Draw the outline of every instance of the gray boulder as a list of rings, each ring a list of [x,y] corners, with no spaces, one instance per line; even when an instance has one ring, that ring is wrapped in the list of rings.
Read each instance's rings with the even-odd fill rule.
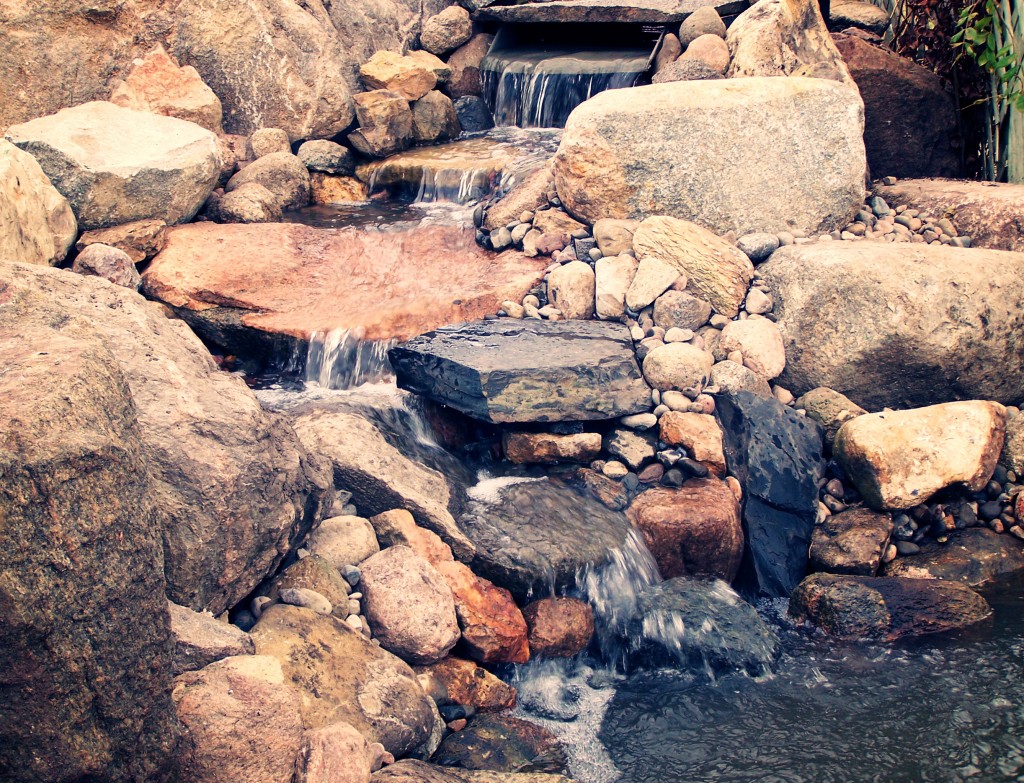
[[[609,419],[646,410],[650,404],[650,392],[636,364],[628,331],[621,324],[589,321],[547,322],[506,319],[470,324],[436,330],[390,350],[389,356],[400,387],[429,397],[480,420],[501,423]]]
[[[81,228],[94,229],[154,217],[170,224],[191,220],[213,190],[220,172],[221,158],[215,134],[188,121],[123,108],[107,102],[95,101],[8,128],[7,139],[34,156],[55,187],[69,201]]]
[[[926,245],[836,242],[784,247],[758,270],[770,287],[788,362],[779,382],[798,396],[820,385],[834,389],[870,411],[886,407],[905,408],[963,399],[996,400],[1009,405],[1024,397],[1024,346],[1019,339],[1024,305],[1024,254]]]
[[[569,118],[554,166],[558,193],[569,212],[590,223],[602,218],[640,218],[661,214],[692,221],[719,233],[762,231],[776,233],[798,229],[814,234],[844,227],[863,202],[866,165],[863,137],[863,106],[856,90],[831,81],[803,78],[752,78],[677,82],[604,92],[576,108]],[[751,143],[750,129],[756,127],[760,143]]]

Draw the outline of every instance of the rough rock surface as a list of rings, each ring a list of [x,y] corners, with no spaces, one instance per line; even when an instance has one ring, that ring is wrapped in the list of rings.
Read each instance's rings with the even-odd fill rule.
[[[1024,252],[1024,184],[1015,184],[935,179],[906,179],[889,186],[877,183],[873,191],[894,205],[904,204],[932,215],[948,215],[962,234],[971,237],[973,247]]]
[[[572,462],[588,463],[597,458],[600,452],[602,439],[600,433],[589,432],[574,434],[561,434],[545,432],[524,432],[506,431],[503,435],[503,449],[506,459],[516,464]]]
[[[380,550],[373,528],[368,520],[353,516],[340,516],[324,520],[311,534],[307,546],[311,554],[322,557],[335,568],[340,568],[346,565],[357,565]]]
[[[547,0],[543,2],[532,2],[508,5],[486,2],[477,14],[478,18],[508,22],[559,22],[671,24],[681,22],[697,9],[703,6],[711,6],[723,15],[732,15],[743,9],[743,3],[733,0],[631,0]]]
[[[1020,282],[1024,269],[1024,254],[906,244],[836,242],[782,247],[758,270],[771,290],[786,351],[786,370],[778,381],[797,396],[820,385],[834,389],[868,410],[914,407],[960,399],[987,399],[1012,404],[1024,397],[1024,287]]]
[[[412,130],[414,139],[420,143],[434,144],[457,137],[460,131],[457,114],[450,98],[435,89],[412,104]]]
[[[869,168],[873,178],[892,176],[902,178],[925,177],[954,177],[961,173],[959,131],[954,99],[944,88],[939,76],[922,65],[852,35],[836,35],[835,42],[865,103],[865,144]]]
[[[726,483],[714,478],[689,480],[680,488],[654,488],[642,493],[632,504],[627,513],[630,519],[641,531],[662,576],[667,579],[683,576],[699,578],[718,578],[730,583],[736,575],[744,552],[744,539],[739,502]]]
[[[907,509],[925,501],[940,489],[963,482],[972,492],[983,489],[991,477],[1002,451],[1005,434],[1006,411],[999,403],[983,401],[962,401],[916,409],[868,414],[855,418],[843,425],[836,437],[833,448],[837,459],[847,475],[870,506],[877,509]]]
[[[398,545],[408,547],[434,566],[454,560],[451,548],[434,532],[417,526],[411,513],[404,509],[394,509],[374,516],[369,520],[377,539],[385,548]]]
[[[49,295],[24,290],[34,268],[0,264],[0,508],[0,606],[4,607],[0,632],[0,770],[11,783],[89,779],[123,782],[161,778],[178,734],[169,693],[173,644],[167,613],[159,531],[137,413],[125,375],[97,332]],[[72,274],[53,271],[47,274],[82,281]]]
[[[498,310],[503,300],[520,300],[543,277],[544,259],[531,260],[512,250],[497,256],[476,246],[471,235],[456,227],[432,227],[410,232],[383,233],[350,228],[333,230],[289,224],[220,226],[210,223],[189,225],[168,232],[167,246],[144,274],[144,292],[173,306],[201,335],[242,355],[265,350],[269,353],[283,340],[308,339],[312,331],[325,332],[336,329],[361,330],[365,340],[405,339],[445,324],[474,320]],[[366,308],[366,290],[378,291],[374,308]],[[417,259],[417,274],[408,275],[410,259]],[[250,248],[261,247],[263,252],[255,255]]]
[[[558,739],[541,725],[517,717],[493,715],[485,715],[477,718],[462,731],[452,734],[442,743],[433,760],[446,767],[503,772],[514,772],[523,768],[547,772],[564,772],[566,767],[564,752]]]
[[[371,778],[371,783],[575,783],[570,779],[561,775],[532,772],[507,773],[479,770],[470,770],[438,766],[411,759],[404,759],[382,769]]]
[[[436,87],[436,75],[414,59],[391,51],[383,50],[377,52],[365,63],[360,68],[360,76],[369,91],[385,90],[397,94],[407,102],[417,101]],[[357,98],[357,115],[359,103]]]
[[[716,396],[717,414],[725,435],[725,450],[730,472],[739,480],[743,493],[743,516],[747,547],[741,569],[740,584],[750,592],[773,597],[787,596],[807,573],[809,546],[818,510],[818,481],[824,474],[824,466],[821,427],[773,400],[742,391]]]
[[[166,235],[166,224],[159,220],[143,220],[83,233],[75,243],[76,250],[82,251],[91,244],[97,243],[115,247],[127,253],[134,263],[138,264],[154,257],[164,246]]]
[[[276,205],[280,210],[297,209],[310,205],[310,174],[300,159],[289,151],[280,151],[263,155],[233,176],[227,184],[225,190],[229,193],[251,183],[260,184],[274,195]]]
[[[96,243],[88,246],[76,256],[71,268],[75,273],[103,278],[114,284],[137,291],[141,283],[141,278],[130,256],[118,248]]]
[[[974,587],[981,586],[994,580],[998,577],[1024,573],[1024,551],[1020,542],[1012,536],[1002,535],[983,528],[975,528],[956,532],[945,545],[931,540],[923,542],[919,555],[898,558],[882,567],[884,576],[920,578],[933,578],[962,582]]]
[[[891,516],[862,508],[855,508],[830,516],[813,531],[809,554],[812,571],[872,577],[876,575],[893,531],[893,524]]]
[[[960,629],[991,617],[992,609],[982,597],[965,585],[936,579],[884,578],[814,574],[805,579],[790,598],[789,614],[797,620],[813,624],[829,635],[850,638],[872,638],[888,641],[907,636],[917,636]]]
[[[529,642],[532,655],[540,657],[560,657],[571,658],[587,648],[594,634],[594,623],[593,610],[586,602],[576,598],[561,596],[540,599],[532,602],[523,609],[523,614],[529,629]]]
[[[400,387],[429,397],[477,419],[501,423],[609,419],[646,410],[649,405],[649,391],[637,368],[628,331],[620,324],[597,322],[546,322],[505,319],[437,330],[391,350],[389,356]]]
[[[644,377],[651,386],[662,391],[679,390],[707,385],[714,363],[714,354],[687,343],[670,343],[653,348],[644,359],[643,366]]]
[[[303,740],[303,725],[298,694],[287,683],[280,663],[272,657],[260,655],[229,658],[214,663],[199,671],[189,672],[177,678],[172,694],[183,729],[182,741],[177,753],[182,779],[201,783],[291,783],[295,761]]]
[[[428,19],[424,23],[420,38],[421,46],[427,51],[437,55],[443,55],[455,49],[468,41],[472,37],[473,28],[469,12],[459,6],[455,5]]]
[[[269,655],[279,661],[289,683],[299,691],[303,722],[308,730],[343,721],[357,728],[368,740],[382,743],[387,750],[398,757],[421,744],[429,734],[434,720],[432,708],[413,671],[398,658],[374,645],[359,632],[333,617],[317,614],[307,609],[275,603],[264,611],[252,634],[258,655]]]
[[[424,664],[436,662],[445,656],[461,637],[452,592],[444,578],[423,558],[406,546],[392,546],[372,556],[362,563],[360,587],[364,594],[363,608],[375,638],[383,648],[411,663]]]
[[[0,139],[0,261],[55,265],[65,258],[77,234],[77,222],[68,201],[57,191],[34,158],[4,139]]]
[[[590,223],[600,218],[643,218],[653,215],[666,215],[695,222],[718,233],[803,230],[813,234],[844,227],[863,202],[866,161],[863,142],[863,106],[855,90],[820,78],[759,78],[677,82],[603,92],[576,108],[569,119],[553,166],[559,196],[570,213]],[[758,126],[760,138],[772,138],[772,145],[750,144],[749,127]]]
[[[726,465],[723,447],[723,435],[720,427],[713,416],[699,413],[675,411],[668,411],[659,418],[659,438],[670,446],[682,446],[693,459],[707,467],[711,472],[720,477],[725,475]]]
[[[451,69],[451,75],[448,82],[449,93],[453,99],[469,96],[477,96],[481,93],[480,70],[480,63],[489,50],[494,36],[482,33],[476,35],[450,55],[448,59],[448,64]]]
[[[818,387],[807,392],[797,399],[794,404],[795,408],[805,410],[807,415],[823,427],[825,434],[825,443],[830,449],[839,430],[847,421],[867,412],[842,394],[826,387]]]
[[[49,302],[58,302],[73,323],[90,325],[97,330],[124,373],[138,412],[142,445],[154,479],[151,492],[163,532],[168,597],[180,604],[219,613],[244,598],[263,578],[274,571],[290,548],[299,542],[319,519],[332,497],[329,468],[320,457],[308,453],[285,420],[264,411],[241,379],[219,370],[198,338],[181,321],[167,318],[161,308],[130,291],[99,280],[45,267],[0,266],[0,279],[8,291],[4,318],[24,329],[34,321],[46,322]]]
[[[233,625],[216,619],[212,614],[199,612],[168,602],[170,617],[170,626],[175,642],[172,673],[176,676],[188,671],[199,670],[214,662],[228,657],[254,654],[255,650],[252,640],[247,633]]]
[[[428,667],[416,667],[415,671],[421,676],[425,674],[445,687],[446,697],[442,700],[446,704],[470,705],[481,711],[496,711],[513,708],[516,704],[516,692],[514,688],[471,661],[450,656]]]
[[[342,721],[306,733],[296,764],[294,783],[368,783],[378,761],[380,747],[372,748],[363,736],[352,726]]]
[[[316,555],[309,555],[295,562],[275,577],[267,591],[268,597],[273,601],[281,601],[285,590],[311,591],[318,594],[330,604],[329,613],[344,620],[348,615],[347,600],[350,588],[337,569],[331,563]],[[320,600],[312,599],[326,609]],[[309,596],[299,592],[299,596]]]
[[[723,328],[719,345],[722,353],[728,355],[735,351],[739,351],[743,359],[743,365],[765,379],[774,380],[784,371],[786,360],[785,348],[778,327],[768,318],[751,318],[730,322]]]
[[[68,200],[82,229],[95,229],[148,218],[160,219],[170,224],[187,221],[193,217],[211,193],[219,175],[221,160],[216,135],[188,121],[122,108],[110,102],[95,101],[7,128],[7,139],[34,156],[55,187]]]

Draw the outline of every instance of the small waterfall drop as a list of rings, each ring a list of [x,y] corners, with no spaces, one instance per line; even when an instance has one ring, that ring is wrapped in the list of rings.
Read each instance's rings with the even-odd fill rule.
[[[365,341],[361,331],[338,329],[325,332],[313,332],[309,340],[305,365],[305,380],[326,389],[350,389],[368,383],[375,383],[391,379],[393,374],[387,355],[388,350],[395,345],[397,341]]]

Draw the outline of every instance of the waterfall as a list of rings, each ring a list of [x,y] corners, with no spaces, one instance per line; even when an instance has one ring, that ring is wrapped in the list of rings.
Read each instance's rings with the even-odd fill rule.
[[[313,332],[309,340],[305,365],[305,380],[326,389],[350,389],[366,383],[373,383],[390,379],[393,374],[387,356],[388,351],[397,341],[365,341],[360,330],[337,329],[324,332]]]

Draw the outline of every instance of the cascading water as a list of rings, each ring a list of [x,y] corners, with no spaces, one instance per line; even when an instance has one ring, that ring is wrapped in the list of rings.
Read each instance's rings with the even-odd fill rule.
[[[365,384],[389,380],[393,374],[387,358],[388,351],[397,341],[364,341],[362,332],[340,329],[326,332],[314,332],[309,339],[305,364],[305,380],[326,389],[350,389]]]

